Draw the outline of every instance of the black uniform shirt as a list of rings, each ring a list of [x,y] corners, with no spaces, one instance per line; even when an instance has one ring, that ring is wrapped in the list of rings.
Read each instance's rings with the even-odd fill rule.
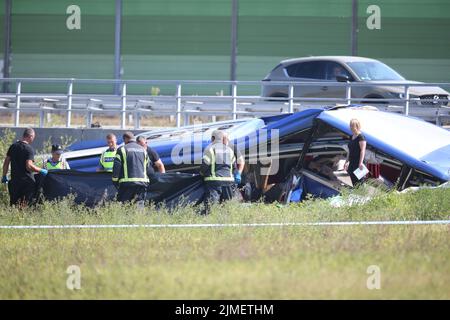
[[[149,174],[154,174],[155,172],[155,168],[154,166],[156,161],[160,160],[159,154],[153,149],[151,147],[147,146],[147,152],[150,162],[149,170]]]
[[[155,162],[159,160],[160,158],[158,154],[155,150],[148,146],[147,147],[147,152],[149,157],[149,161],[150,159],[152,167],[155,163]]]
[[[7,152],[7,156],[9,156],[11,160],[11,180],[22,179],[30,179],[34,182],[34,175],[26,169],[26,160],[34,160],[34,150],[29,144],[22,141],[17,141],[9,147]]]
[[[364,141],[366,140],[363,134],[359,134],[355,139],[351,139],[348,144],[349,152],[349,162],[351,167],[358,166],[360,158],[360,154],[361,150],[359,143],[360,141]]]

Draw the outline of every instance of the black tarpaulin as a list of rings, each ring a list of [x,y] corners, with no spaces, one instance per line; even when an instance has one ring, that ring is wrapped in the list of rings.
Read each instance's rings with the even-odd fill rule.
[[[92,207],[104,201],[114,200],[117,191],[112,182],[110,173],[99,172],[95,173],[83,172],[72,170],[56,170],[48,173],[47,177],[38,176],[38,183],[40,191],[46,200],[54,200],[62,198],[70,194],[74,195],[76,203]],[[147,200],[172,208],[187,203],[196,204],[203,200],[204,188],[201,176],[187,173],[166,173],[164,174],[156,174],[151,177],[147,195]]]

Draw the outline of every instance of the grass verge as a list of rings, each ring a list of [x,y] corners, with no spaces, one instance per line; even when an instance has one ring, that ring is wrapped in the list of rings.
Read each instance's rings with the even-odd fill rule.
[[[305,298],[358,299],[370,298],[379,299],[450,299],[450,232],[449,225],[413,225],[405,226],[290,227],[197,229],[11,230],[0,230],[0,269],[0,299],[33,299],[37,298],[76,299],[98,298],[113,299],[301,299]],[[404,194],[390,193],[380,194],[365,204],[349,207],[333,208],[327,200],[312,200],[286,206],[258,204],[248,205],[233,202],[215,208],[209,217],[196,216],[192,207],[186,206],[169,213],[163,210],[157,212],[152,206],[140,211],[134,205],[124,206],[113,203],[94,209],[74,205],[69,199],[60,202],[46,203],[34,209],[19,210],[0,205],[0,225],[35,224],[191,223],[218,223],[312,221],[413,220],[448,219],[450,214],[450,189],[433,189]],[[65,272],[70,265],[80,266],[81,275],[81,290],[70,290],[65,286],[69,275]],[[372,265],[379,266],[381,273],[381,289],[369,290],[366,285],[368,277],[367,268]]]

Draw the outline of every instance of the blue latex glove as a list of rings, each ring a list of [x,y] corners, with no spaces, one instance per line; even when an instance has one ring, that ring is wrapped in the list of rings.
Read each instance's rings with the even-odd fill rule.
[[[48,174],[48,170],[44,169],[42,169],[38,172],[44,176],[46,176]]]
[[[234,177],[235,183],[239,185],[241,182],[241,175],[239,171],[236,171],[234,175]]]
[[[8,180],[7,176],[3,176],[1,182],[3,183],[7,183],[8,181]]]

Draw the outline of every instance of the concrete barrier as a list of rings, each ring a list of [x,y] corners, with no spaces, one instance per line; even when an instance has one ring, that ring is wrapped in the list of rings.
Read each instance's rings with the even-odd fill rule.
[[[124,132],[131,131],[135,134],[150,131],[148,130],[126,130],[116,129],[94,128],[34,128],[36,135],[35,140],[32,145],[35,150],[43,150],[45,143],[50,140],[51,144],[61,144],[69,138],[71,143],[92,140],[104,139],[108,133],[114,133],[117,137],[121,137]],[[0,137],[4,137],[4,130],[8,129],[16,134],[16,139],[19,139],[22,135],[25,127],[0,127]]]

